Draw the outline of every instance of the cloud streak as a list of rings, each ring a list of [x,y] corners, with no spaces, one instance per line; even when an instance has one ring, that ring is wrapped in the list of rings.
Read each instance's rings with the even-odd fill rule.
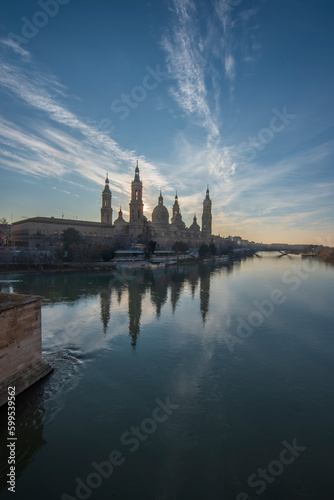
[[[171,7],[173,18],[171,25],[162,38],[162,46],[166,54],[166,61],[169,73],[174,83],[170,88],[170,93],[185,116],[195,125],[206,131],[206,140],[200,144],[187,144],[186,147],[193,150],[193,154],[201,156],[201,160],[205,166],[207,179],[211,178],[229,183],[235,174],[238,163],[234,147],[226,145],[225,135],[222,131],[222,123],[224,119],[225,111],[222,107],[222,101],[226,100],[226,96],[221,94],[224,90],[224,83],[216,66],[213,62],[214,58],[220,60],[223,65],[226,78],[232,91],[236,75],[236,54],[238,46],[233,30],[237,27],[244,35],[247,31],[249,22],[256,12],[255,8],[236,12],[227,0],[215,1],[213,10],[206,6],[204,15],[192,0],[172,0]],[[247,49],[247,37],[245,34],[242,41],[243,51]],[[205,17],[206,23],[200,23],[201,17]]]
[[[194,3],[190,0],[174,0],[173,5],[173,9],[175,13],[175,20],[173,25],[163,38],[162,45],[167,55],[166,60],[169,73],[176,83],[170,89],[171,94],[185,114],[190,116],[196,121],[194,122],[207,130],[211,140],[219,138],[219,132],[218,127],[207,100],[207,91],[205,81],[205,61],[202,47],[203,43],[196,20],[196,8]]]
[[[135,162],[139,158],[141,173],[145,177],[146,189],[168,188],[168,182],[158,168],[137,152],[123,148],[113,139],[99,129],[98,125],[83,119],[77,115],[65,104],[66,89],[55,77],[42,71],[33,64],[24,64],[31,59],[29,53],[9,40],[2,40],[1,44],[14,50],[21,58],[21,62],[13,63],[3,62],[0,68],[0,87],[10,98],[15,99],[20,108],[21,125],[1,116],[0,140],[3,146],[0,152],[3,168],[39,177],[65,178],[75,173],[99,185],[104,181],[105,172],[109,171],[114,189],[120,193],[129,193]],[[24,117],[23,109],[30,118],[34,114],[34,119]]]

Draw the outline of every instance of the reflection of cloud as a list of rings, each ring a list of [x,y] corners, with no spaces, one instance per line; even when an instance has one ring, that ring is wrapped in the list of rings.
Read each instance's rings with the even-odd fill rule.
[[[47,306],[43,306],[43,338],[48,351],[52,350],[58,346],[74,346],[79,349],[81,353],[86,355],[92,351],[107,347],[108,341],[122,334],[124,330],[124,326],[126,318],[121,315],[119,309],[112,328],[107,330],[107,334],[104,337],[100,321],[101,309],[100,300],[100,296],[97,295],[87,299],[83,299],[70,305],[63,304],[51,307]],[[62,325],[60,329],[58,325]]]

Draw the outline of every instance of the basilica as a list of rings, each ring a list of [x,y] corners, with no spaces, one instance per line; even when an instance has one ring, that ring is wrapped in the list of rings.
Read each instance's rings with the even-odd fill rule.
[[[202,227],[200,227],[197,221],[196,215],[194,215],[192,223],[188,229],[182,219],[177,193],[175,197],[172,216],[169,223],[169,213],[163,202],[163,197],[161,191],[158,199],[158,203],[152,213],[152,218],[150,222],[143,213],[143,184],[140,178],[139,172],[138,161],[137,162],[134,178],[131,184],[131,199],[129,205],[129,222],[124,221],[122,210],[120,209],[117,217],[112,225],[112,211],[111,200],[112,196],[109,185],[109,180],[107,175],[105,182],[105,187],[102,193],[101,224],[113,226],[113,237],[117,246],[122,248],[136,244],[147,244],[150,240],[155,241],[160,248],[169,249],[175,242],[180,241],[188,244],[189,248],[198,248],[202,243],[211,244],[212,221],[212,203],[209,196],[209,189],[207,188],[205,198],[203,202],[202,223]]]
[[[158,199],[158,205],[153,209],[151,221],[143,214],[143,184],[141,180],[137,161],[133,180],[131,184],[131,199],[129,205],[129,221],[124,220],[121,208],[118,212],[118,216],[113,222],[112,195],[107,174],[102,195],[101,222],[88,221],[49,217],[35,217],[22,220],[12,223],[14,246],[41,249],[46,249],[61,244],[63,231],[70,227],[76,229],[80,234],[83,240],[92,245],[107,245],[119,249],[125,249],[139,245],[147,245],[151,240],[157,243],[157,249],[169,250],[175,242],[184,242],[192,249],[197,249],[202,244],[218,243],[217,236],[212,236],[212,203],[209,196],[209,189],[206,190],[206,194],[203,205],[201,228],[195,214],[191,226],[187,228],[182,218],[177,194],[176,193],[171,220],[167,209],[164,204],[161,190]]]

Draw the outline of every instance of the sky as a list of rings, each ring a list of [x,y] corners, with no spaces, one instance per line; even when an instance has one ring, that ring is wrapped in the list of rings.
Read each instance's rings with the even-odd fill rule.
[[[184,222],[189,226],[195,213],[200,221],[207,184],[213,204],[213,234],[236,235],[253,241],[334,245],[334,112],[334,34],[334,6],[330,0],[165,0],[157,1],[65,0],[3,0],[0,7],[0,218],[6,217],[9,222],[39,215],[100,221],[101,194],[108,171],[115,219],[120,206],[127,221],[131,184],[137,159],[143,184],[144,212],[149,220],[161,190],[170,215],[176,190]]]

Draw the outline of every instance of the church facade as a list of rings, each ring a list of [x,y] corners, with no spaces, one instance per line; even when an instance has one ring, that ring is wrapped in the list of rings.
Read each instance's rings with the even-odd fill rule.
[[[173,208],[172,216],[169,222],[169,213],[163,202],[163,197],[161,191],[158,200],[158,205],[153,209],[151,220],[147,219],[143,212],[143,184],[140,178],[139,168],[137,163],[134,178],[131,184],[131,199],[129,205],[129,222],[124,221],[122,210],[120,209],[117,217],[113,224],[115,244],[119,247],[125,247],[136,244],[146,244],[151,240],[156,242],[159,248],[170,249],[176,241],[181,241],[188,244],[189,248],[198,248],[202,243],[210,244],[212,240],[212,203],[209,196],[209,190],[207,187],[206,196],[203,202],[202,223],[202,227],[200,227],[197,221],[196,215],[194,215],[193,221],[188,229],[182,219],[177,193],[176,192]],[[110,195],[109,180],[107,176],[102,196],[101,223],[106,224],[108,220],[112,220],[112,210],[110,202]]]
[[[174,202],[171,219],[168,211],[163,202],[161,190],[158,199],[158,204],[153,210],[151,220],[147,219],[143,212],[144,205],[143,200],[143,184],[140,178],[139,167],[137,162],[134,178],[131,184],[131,197],[129,205],[129,221],[124,220],[121,207],[117,217],[113,222],[112,195],[107,174],[102,195],[101,222],[93,222],[50,217],[35,217],[22,220],[13,223],[13,237],[14,245],[32,248],[47,248],[60,243],[62,232],[69,227],[75,228],[81,235],[84,240],[93,244],[113,246],[120,249],[126,249],[131,246],[139,244],[147,245],[151,240],[157,243],[157,248],[164,249],[170,249],[175,242],[180,241],[185,243],[191,248],[195,249],[204,243],[209,244],[213,241],[212,232],[212,204],[207,187],[202,211],[201,228],[195,214],[191,225],[187,228],[182,218],[181,212],[177,193]]]

